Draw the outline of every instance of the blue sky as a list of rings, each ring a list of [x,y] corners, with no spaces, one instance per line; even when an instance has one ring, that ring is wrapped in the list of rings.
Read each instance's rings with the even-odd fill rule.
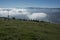
[[[51,8],[60,8],[60,0],[0,0],[0,7],[5,7],[10,8],[14,7],[12,8],[17,7],[22,7],[20,8],[29,7],[39,7],[48,8],[46,7]]]

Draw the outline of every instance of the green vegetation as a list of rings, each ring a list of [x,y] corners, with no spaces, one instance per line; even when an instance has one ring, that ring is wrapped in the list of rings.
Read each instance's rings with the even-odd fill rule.
[[[55,24],[46,22],[37,22],[29,21],[15,20],[0,20],[0,40],[60,40],[60,25],[59,24]]]

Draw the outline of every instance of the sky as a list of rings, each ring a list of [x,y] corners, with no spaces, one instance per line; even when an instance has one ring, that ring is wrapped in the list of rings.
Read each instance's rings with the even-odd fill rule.
[[[60,8],[60,0],[0,0],[0,9],[2,7],[6,8],[4,7],[9,8],[20,7],[20,8],[29,7],[36,7],[49,8]]]

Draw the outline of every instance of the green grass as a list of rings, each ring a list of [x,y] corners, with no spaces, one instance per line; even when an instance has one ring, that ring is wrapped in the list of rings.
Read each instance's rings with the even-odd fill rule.
[[[3,21],[5,20],[0,20],[0,40],[60,40],[60,25],[59,24],[55,24],[46,22],[37,22],[27,21],[13,20],[7,20]]]

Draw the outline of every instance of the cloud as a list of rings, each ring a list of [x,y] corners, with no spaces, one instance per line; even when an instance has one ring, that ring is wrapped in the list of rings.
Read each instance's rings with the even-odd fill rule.
[[[7,17],[8,16],[8,12],[11,18],[14,17],[18,19],[22,19],[35,20],[42,20],[47,17],[47,14],[45,13],[34,13],[28,12],[28,10],[27,9],[23,9],[11,8],[0,8],[0,18],[1,16],[4,17],[2,16]],[[11,9],[9,12],[5,9]]]
[[[35,20],[40,20],[44,19],[47,15],[46,13],[32,13],[29,17],[30,19]]]

